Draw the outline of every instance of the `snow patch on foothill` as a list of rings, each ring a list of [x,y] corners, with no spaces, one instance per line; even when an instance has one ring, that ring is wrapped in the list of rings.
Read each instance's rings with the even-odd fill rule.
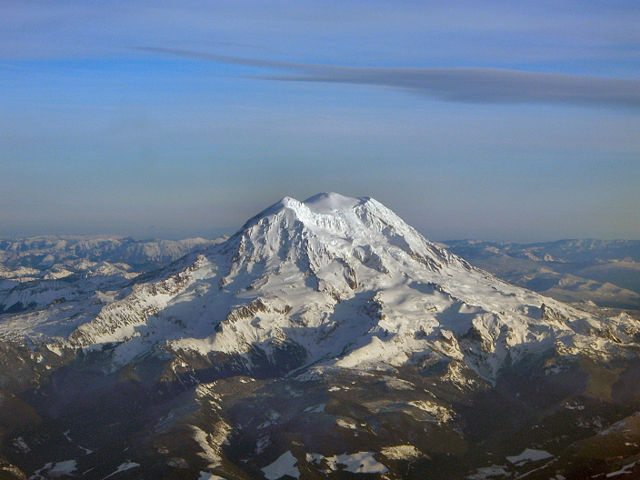
[[[279,457],[271,464],[261,469],[268,480],[276,480],[286,475],[298,479],[300,475],[300,471],[296,468],[297,460],[292,454],[291,451],[287,451]]]
[[[515,456],[507,456],[506,459],[511,463],[515,465],[521,465],[528,462],[533,462],[546,459],[552,458],[554,456],[550,453],[542,450],[531,449],[527,448],[520,454]]]
[[[376,460],[373,452],[358,452],[351,454],[345,453],[326,457],[318,453],[311,453],[306,455],[307,462],[319,465],[326,462],[328,470],[326,472],[343,470],[352,473],[368,474],[383,473],[388,472],[388,468],[383,464]]]

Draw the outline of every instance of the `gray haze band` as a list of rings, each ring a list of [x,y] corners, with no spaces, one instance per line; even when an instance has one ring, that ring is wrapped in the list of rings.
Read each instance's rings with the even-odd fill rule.
[[[289,75],[266,75],[249,77],[263,80],[360,84],[397,88],[427,95],[445,101],[475,103],[539,103],[636,108],[640,107],[640,80],[581,76],[485,68],[406,68],[384,67],[356,67],[297,63],[219,55],[185,50],[145,47],[135,47],[139,50],[184,56],[217,62],[289,71],[296,73]]]

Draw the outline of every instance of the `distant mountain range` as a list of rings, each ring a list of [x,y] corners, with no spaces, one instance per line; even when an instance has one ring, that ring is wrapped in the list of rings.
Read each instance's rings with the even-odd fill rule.
[[[487,270],[508,282],[525,287],[565,302],[592,302],[602,307],[610,307],[636,310],[640,309],[640,240],[564,240],[553,242],[526,244],[487,242],[471,240],[457,240],[442,243],[452,251],[479,267]]]
[[[616,259],[634,265],[633,247],[587,241],[523,246],[472,242],[448,242],[455,253],[426,239],[385,206],[370,197],[354,198],[324,192],[302,202],[288,197],[261,211],[228,239],[140,242],[125,238],[42,237],[2,242],[3,280],[0,295],[0,479],[90,478],[270,479],[288,478],[471,479],[537,479],[632,478],[640,473],[640,323],[629,314],[585,303],[591,297],[572,297],[589,311],[505,282],[486,270],[502,268],[501,276],[521,275],[514,280],[547,287],[542,278],[591,272]],[[542,291],[555,294],[567,284],[560,280]],[[487,258],[484,271],[472,263]]]

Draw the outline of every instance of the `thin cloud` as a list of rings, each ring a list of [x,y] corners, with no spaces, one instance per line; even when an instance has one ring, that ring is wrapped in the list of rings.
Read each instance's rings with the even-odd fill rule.
[[[537,103],[636,108],[640,108],[640,80],[581,76],[485,68],[407,68],[385,67],[357,67],[298,63],[212,54],[187,50],[146,47],[134,47],[138,50],[184,56],[217,62],[292,72],[287,75],[266,75],[249,77],[263,80],[357,84],[390,87],[416,92],[445,101],[475,103]]]

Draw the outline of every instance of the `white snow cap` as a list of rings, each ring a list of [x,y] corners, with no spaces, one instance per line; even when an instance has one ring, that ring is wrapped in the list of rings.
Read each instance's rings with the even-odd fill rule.
[[[318,213],[324,213],[336,210],[344,210],[351,209],[370,200],[370,197],[362,197],[356,198],[344,196],[340,194],[332,192],[325,192],[323,193],[319,193],[310,197],[303,202],[311,211]]]
[[[271,258],[277,259],[282,252],[295,256],[297,252],[303,252],[312,265],[324,264],[330,259],[351,257],[353,249],[359,246],[377,249],[400,249],[409,254],[432,259],[437,263],[447,262],[451,256],[436,247],[405,222],[391,210],[371,197],[349,197],[336,193],[319,193],[302,202],[291,197],[285,197],[249,220],[234,237],[243,239],[242,251],[252,251],[252,260]]]
[[[284,211],[290,211],[294,213],[299,217],[305,217],[312,213],[319,213],[326,214],[351,211],[357,207],[373,200],[377,204],[382,205],[369,197],[349,197],[333,192],[323,192],[312,196],[305,200],[301,201],[289,196],[284,197],[247,221],[243,228],[247,228],[256,223],[262,218],[274,215]]]

